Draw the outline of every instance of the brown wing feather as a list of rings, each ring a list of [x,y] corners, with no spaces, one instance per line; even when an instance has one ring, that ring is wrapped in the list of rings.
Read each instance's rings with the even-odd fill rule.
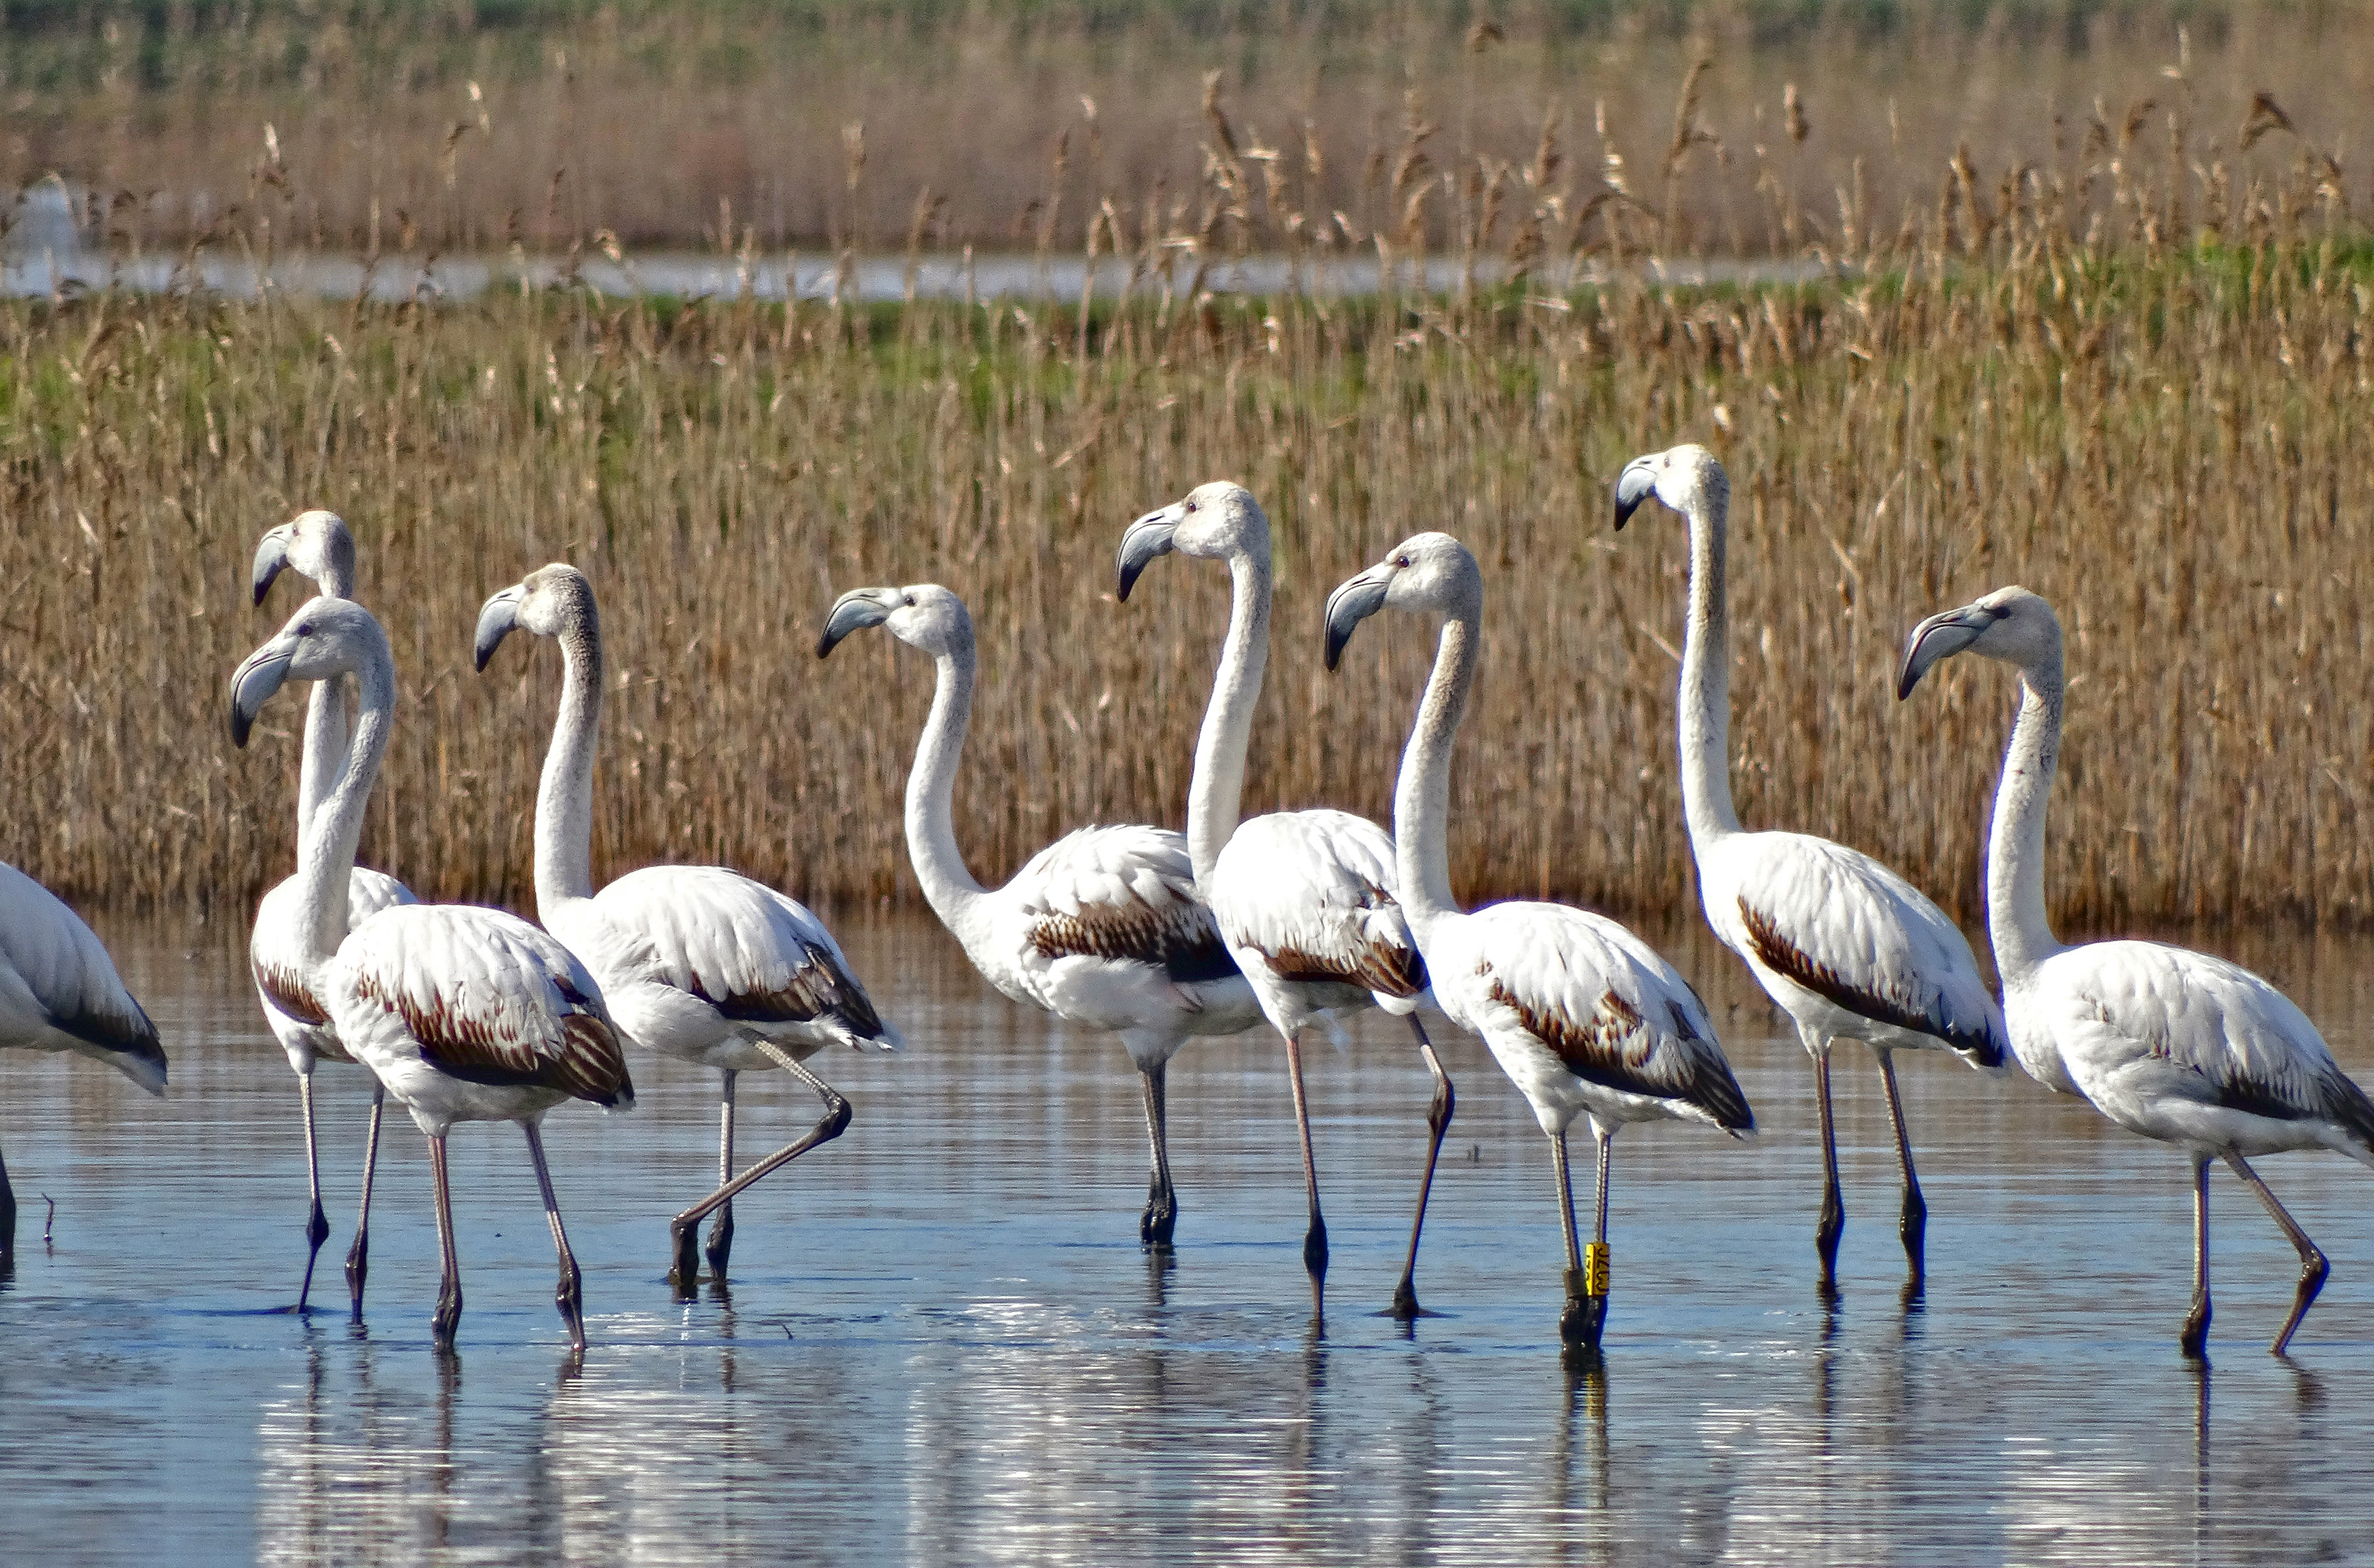
[[[1316,955],[1287,946],[1263,955],[1273,972],[1286,981],[1302,983],[1340,982],[1396,997],[1413,996],[1424,990],[1428,983],[1423,962],[1415,946],[1369,941],[1345,956]]]
[[[400,1017],[419,1047],[422,1057],[440,1071],[464,1081],[498,1086],[547,1087],[608,1107],[632,1099],[632,1088],[620,1044],[609,1025],[592,1009],[591,1000],[562,979],[557,985],[572,1009],[559,1019],[563,1043],[558,1054],[547,1055],[533,1043],[511,1037],[507,1027],[448,1008],[441,994],[426,1006],[382,985],[377,975],[366,973],[358,983],[360,994]]]
[[[1561,1011],[1537,1011],[1493,976],[1488,995],[1516,1013],[1522,1026],[1556,1054],[1568,1069],[1585,1081],[1621,1092],[1686,1102],[1705,1112],[1726,1130],[1739,1131],[1754,1126],[1753,1114],[1737,1082],[1728,1069],[1693,1057],[1691,1073],[1681,1082],[1670,1082],[1649,1071],[1657,1039],[1638,1009],[1611,989],[1601,997],[1590,1020],[1577,1020]],[[1698,1039],[1676,1007],[1674,1010],[1680,1038]]]
[[[327,1010],[296,973],[273,964],[252,961],[252,972],[260,990],[286,1014],[310,1025],[325,1025],[331,1021]]]
[[[691,993],[711,1004],[728,1020],[757,1022],[806,1022],[821,1017],[835,1017],[858,1034],[871,1039],[882,1033],[881,1020],[865,994],[844,974],[828,951],[812,945],[803,946],[804,961],[793,970],[786,984],[779,988],[712,996],[696,981]]]
[[[1987,1031],[1955,1030],[1931,1014],[1921,997],[1886,993],[1848,983],[1831,967],[1807,955],[1785,936],[1771,918],[1754,909],[1744,896],[1737,901],[1744,923],[1759,959],[1770,969],[1848,1011],[1895,1027],[1945,1040],[1959,1051],[1986,1054],[1997,1048]]]

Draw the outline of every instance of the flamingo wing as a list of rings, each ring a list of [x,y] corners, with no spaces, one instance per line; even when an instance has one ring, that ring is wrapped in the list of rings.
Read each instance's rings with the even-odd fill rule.
[[[1413,997],[1428,987],[1426,968],[1394,890],[1394,846],[1385,831],[1368,819],[1335,809],[1313,809],[1261,816],[1240,824],[1220,854],[1210,891],[1214,912],[1233,946],[1259,950],[1280,978],[1289,981],[1346,982],[1391,997]]]
[[[1227,979],[1240,973],[1223,942],[1212,911],[1197,894],[1185,840],[1178,832],[1145,826],[1089,826],[1063,836],[1032,857],[1004,890],[1019,911],[1029,947],[1044,959],[1081,956],[1144,963],[1163,968],[1170,980],[1182,984]]]

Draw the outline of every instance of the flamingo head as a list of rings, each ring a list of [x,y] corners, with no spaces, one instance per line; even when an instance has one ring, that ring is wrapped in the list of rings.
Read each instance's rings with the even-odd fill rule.
[[[260,607],[274,581],[283,570],[292,570],[314,583],[323,593],[341,597],[351,596],[355,548],[348,527],[336,513],[314,508],[264,534],[253,559],[251,583],[253,603]]]
[[[1482,590],[1480,569],[1466,546],[1446,533],[1432,532],[1416,535],[1395,547],[1383,560],[1340,584],[1329,596],[1326,614],[1326,668],[1336,668],[1344,647],[1360,621],[1386,607],[1444,616],[1474,612],[1480,605]]]
[[[551,563],[488,599],[483,606],[474,638],[474,665],[482,673],[504,638],[516,628],[538,636],[558,638],[584,635],[598,628],[597,610],[592,586],[582,572],[567,563]]]
[[[834,602],[817,646],[817,657],[824,658],[848,635],[865,627],[882,625],[901,642],[939,658],[971,652],[974,636],[971,618],[959,596],[935,583],[907,585],[863,588],[844,593]]]
[[[1224,560],[1252,552],[1266,560],[1269,548],[1269,525],[1264,513],[1251,492],[1231,481],[1216,481],[1197,487],[1182,500],[1137,519],[1126,531],[1117,555],[1116,595],[1125,603],[1137,578],[1156,558],[1173,551],[1193,557]]]
[[[1908,640],[1897,686],[1899,701],[1906,699],[1928,670],[1956,654],[1970,652],[2027,669],[2060,662],[2063,643],[2061,624],[2048,601],[2023,587],[2010,586],[1994,591],[1967,606],[1931,616],[1918,624]]]
[[[1720,461],[1704,446],[1686,444],[1633,458],[1619,476],[1615,493],[1615,527],[1619,530],[1651,494],[1668,507],[1677,512],[1686,510],[1693,497],[1728,496],[1727,476]]]
[[[319,681],[360,672],[375,662],[391,663],[385,635],[370,613],[352,601],[323,595],[300,607],[282,630],[241,662],[232,678],[230,725],[234,744],[242,748],[264,703],[288,680]]]

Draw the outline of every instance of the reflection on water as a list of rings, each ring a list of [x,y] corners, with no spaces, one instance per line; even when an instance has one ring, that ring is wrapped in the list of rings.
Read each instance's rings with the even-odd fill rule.
[[[302,1264],[302,1164],[290,1079],[253,1011],[232,932],[110,931],[173,1050],[175,1093],[158,1103],[88,1065],[0,1056],[0,1133],[26,1213],[19,1267],[0,1288],[0,1537],[11,1562],[653,1562],[781,1560],[1078,1562],[1267,1559],[1401,1562],[2231,1562],[2363,1558],[2374,1538],[2363,1478],[2374,1444],[2374,1208],[2365,1173],[2337,1158],[2273,1160],[2267,1174],[2333,1258],[2333,1279],[2287,1366],[2262,1353],[2290,1296],[2292,1252],[2230,1183],[2216,1187],[2215,1371],[2188,1369],[2172,1342],[2189,1294],[2189,1197],[2184,1163],[2020,1082],[1992,1083],[1945,1062],[1907,1063],[1907,1091],[1933,1208],[1928,1299],[1900,1305],[1892,1149],[1874,1074],[1859,1059],[1839,1075],[1850,1216],[1836,1310],[1814,1294],[1809,1074],[1731,961],[1685,927],[1663,939],[1707,992],[1767,1136],[1745,1148],[1673,1126],[1627,1136],[1611,1208],[1616,1289],[1604,1367],[1562,1368],[1555,1343],[1561,1259],[1546,1152],[1523,1104],[1469,1041],[1447,1052],[1463,1089],[1420,1272],[1433,1317],[1408,1328],[1382,1317],[1423,1146],[1428,1079],[1398,1033],[1375,1027],[1310,1074],[1335,1254],[1325,1324],[1314,1326],[1299,1263],[1300,1182],[1281,1063],[1263,1039],[1197,1043],[1173,1066],[1173,1134],[1183,1209],[1176,1257],[1151,1259],[1134,1242],[1143,1161],[1134,1079],[1112,1043],[1017,1010],[987,993],[933,926],[842,921],[858,962],[916,1043],[902,1057],[817,1059],[857,1108],[850,1134],[745,1200],[732,1298],[676,1306],[665,1289],[665,1213],[705,1184],[711,1078],[652,1063],[631,1116],[558,1112],[549,1126],[556,1178],[584,1267],[592,1350],[573,1363],[550,1303],[549,1253],[527,1167],[506,1127],[457,1130],[456,1213],[471,1298],[455,1359],[428,1349],[436,1261],[420,1140],[398,1127],[384,1156],[368,1326],[281,1314]],[[2365,1079],[2368,948],[2321,944],[2245,952],[2298,995]],[[325,1171],[350,1205],[365,1095],[323,1069]],[[745,1077],[744,1122],[757,1144],[808,1110],[773,1074]],[[41,1193],[59,1200],[54,1249],[39,1244]]]

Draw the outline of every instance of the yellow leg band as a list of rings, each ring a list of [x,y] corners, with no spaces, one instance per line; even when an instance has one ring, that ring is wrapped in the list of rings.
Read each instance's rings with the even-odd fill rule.
[[[1605,1243],[1592,1242],[1584,1244],[1582,1250],[1584,1295],[1592,1297],[1605,1297],[1610,1291],[1610,1249]]]

